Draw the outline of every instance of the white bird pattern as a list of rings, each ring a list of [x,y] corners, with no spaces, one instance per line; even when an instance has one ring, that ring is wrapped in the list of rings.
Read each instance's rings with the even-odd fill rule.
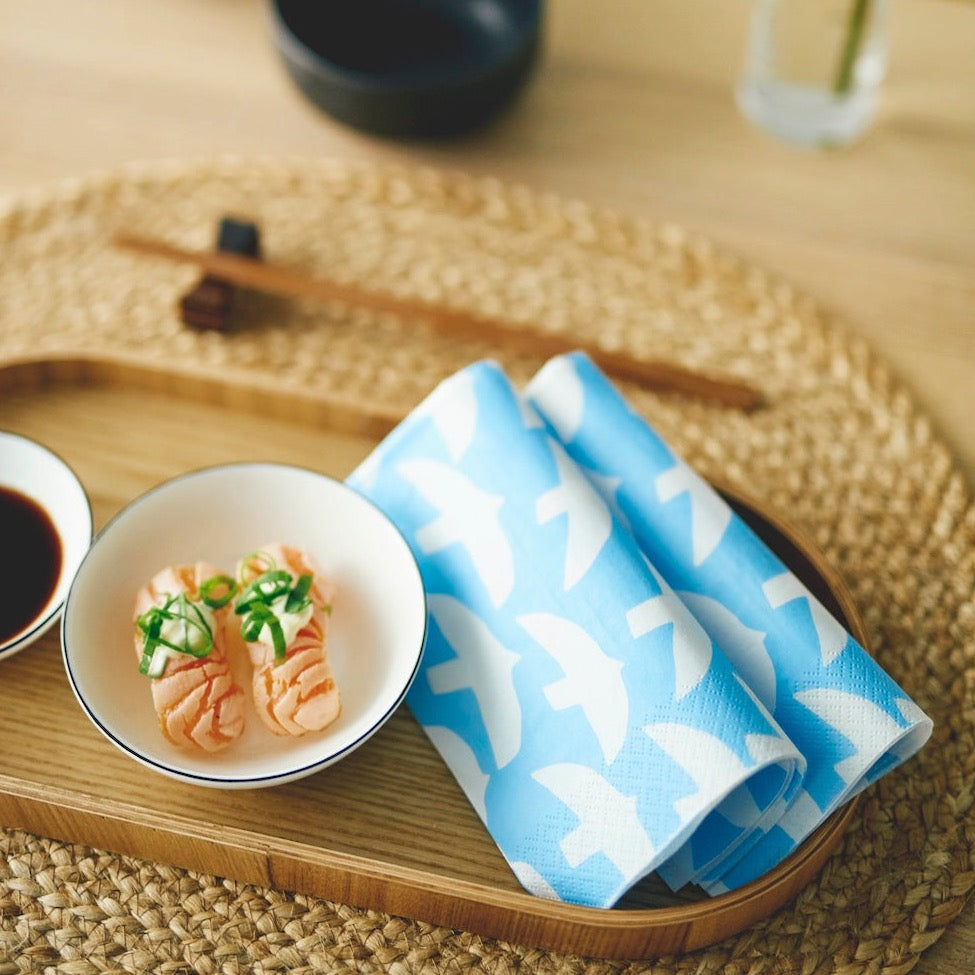
[[[500,523],[499,514],[505,497],[484,491],[462,472],[444,463],[427,459],[400,461],[396,469],[440,514],[416,531],[415,539],[422,552],[429,555],[458,544],[467,551],[474,571],[483,583],[494,606],[500,607],[511,593],[515,580],[514,557],[510,541]]]
[[[848,642],[848,634],[842,626],[802,583],[793,573],[786,571],[767,579],[763,584],[763,592],[771,608],[777,609],[796,599],[804,599],[807,603],[819,644],[822,664],[827,667],[842,653]]]
[[[854,783],[885,751],[890,743],[903,733],[903,726],[876,704],[861,695],[838,689],[824,687],[794,693],[795,699],[846,738],[854,749],[854,754],[837,762],[833,768],[847,785]]]
[[[523,860],[510,860],[509,865],[521,884],[527,891],[535,896],[554,901],[561,900],[557,892],[551,885],[531,863]]]
[[[654,567],[644,558],[644,562],[660,587],[661,592],[638,604],[626,613],[626,619],[631,635],[635,640],[668,624],[673,624],[672,650],[674,659],[675,679],[675,697],[678,702],[700,684],[710,668],[713,655],[713,645],[707,633],[676,594],[669,587]]]
[[[742,782],[750,769],[724,741],[712,734],[696,727],[670,722],[660,722],[645,727],[644,731],[691,779],[695,787],[695,791],[677,799],[672,806],[683,824],[704,814],[713,804]]]
[[[794,762],[801,773],[805,771],[805,761],[801,754],[790,740],[782,733],[778,734],[770,733],[766,734],[748,733],[745,737],[745,745],[752,762],[757,766],[761,766],[776,762],[789,761]]]
[[[558,663],[565,675],[562,679],[543,688],[546,697],[554,711],[579,706],[598,742],[606,763],[611,765],[625,742],[629,712],[629,700],[622,674],[623,663],[607,655],[587,631],[573,621],[547,613],[535,613],[518,616],[517,621],[543,649]]]
[[[751,733],[745,735],[745,746],[755,769],[748,769],[742,762],[739,767],[747,772],[775,763],[780,765],[784,773],[778,797],[764,810],[760,809],[747,788],[736,789],[716,807],[727,820],[744,832],[767,825],[779,817],[786,808],[785,798],[792,789],[796,776],[803,776],[806,768],[805,758],[784,735]],[[700,881],[702,875],[720,868],[719,863],[727,858],[722,856],[698,867],[693,867],[690,849],[684,849],[682,855],[673,857],[666,863],[664,879],[674,890],[691,881]],[[738,673],[734,678],[761,711],[764,707]]]
[[[582,355],[552,358],[519,394],[494,362],[479,363],[444,381],[348,479],[387,513],[410,543],[425,583],[432,636],[410,695],[429,737],[526,889],[537,895],[610,906],[625,888],[655,868],[667,883],[689,873],[712,894],[741,885],[808,837],[837,805],[920,747],[931,731],[931,720],[892,683],[886,685],[868,656],[795,576],[776,567],[747,613],[722,587],[737,581],[709,572],[725,554],[751,561],[751,548],[735,553],[735,515],[718,493],[671,450]],[[677,594],[639,550],[637,535],[646,531],[679,554],[690,579]],[[803,756],[776,723],[775,711],[810,728]],[[725,817],[715,831],[692,832],[715,810]],[[622,595],[606,613],[594,601],[610,588]],[[777,627],[800,618],[794,647]],[[599,631],[588,622],[599,608]],[[619,583],[638,578],[642,589]]]
[[[445,762],[450,768],[471,804],[483,822],[487,823],[486,790],[490,777],[482,771],[472,750],[465,740],[453,730],[441,725],[424,725],[424,731]]]
[[[710,556],[720,543],[732,519],[732,510],[715,490],[689,466],[682,462],[677,462],[675,466],[656,476],[655,483],[658,499],[665,504],[686,493],[690,497],[691,515],[693,565],[698,567]]]
[[[567,357],[558,357],[548,361],[539,371],[527,387],[528,395],[556,432],[559,440],[564,444],[570,443],[579,432],[585,413],[585,392],[582,381],[571,359]]]
[[[471,689],[477,702],[497,767],[502,768],[513,759],[521,747],[522,731],[521,707],[513,679],[513,670],[521,657],[497,640],[484,621],[455,598],[441,594],[431,594],[428,599],[430,611],[456,657],[428,667],[426,671],[427,681],[434,694],[445,694],[465,689]]]
[[[738,788],[719,804],[717,810],[722,816],[739,829],[744,831],[750,829],[761,820],[763,813],[747,788]]]
[[[587,470],[586,475],[595,487],[598,493],[604,500],[613,515],[632,536],[631,526],[628,519],[623,512],[619,502],[618,493],[622,483],[622,478],[615,475],[604,475],[595,471]]]
[[[473,371],[458,373],[449,380],[450,386],[451,405],[449,409],[436,409],[432,397],[428,399],[427,411],[438,430],[452,460],[456,463],[462,459],[473,441],[477,426],[479,406],[475,388],[475,375]]]
[[[904,761],[916,752],[929,738],[933,729],[933,722],[914,701],[908,698],[899,697],[894,700],[897,707],[907,726],[903,735],[896,741],[891,743],[889,750],[891,755],[898,761]]]
[[[806,789],[800,789],[797,793],[790,806],[777,821],[776,825],[782,829],[796,845],[801,843],[812,830],[818,825],[824,813]]]
[[[698,593],[680,591],[678,595],[694,616],[702,625],[713,641],[722,650],[762,703],[770,712],[774,712],[776,703],[776,671],[765,642],[765,632],[747,627],[726,605],[713,598]]]
[[[589,767],[571,763],[557,763],[536,770],[531,776],[573,812],[579,821],[577,826],[562,838],[559,845],[569,865],[575,868],[596,854],[604,854],[626,880],[637,878],[654,855],[654,846],[639,817],[635,797],[621,793],[599,773]]]
[[[566,515],[567,529],[563,582],[567,592],[582,579],[602,551],[612,532],[612,516],[606,504],[578,468],[565,454],[561,446],[553,442],[551,446],[560,483],[536,499],[536,519],[542,525],[561,515]]]

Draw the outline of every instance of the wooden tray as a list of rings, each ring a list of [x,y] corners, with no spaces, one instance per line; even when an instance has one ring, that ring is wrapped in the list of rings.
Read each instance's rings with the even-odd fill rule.
[[[645,882],[619,909],[599,910],[549,902],[524,894],[459,788],[404,706],[370,742],[339,764],[300,782],[272,789],[225,793],[166,780],[129,760],[104,740],[75,703],[65,677],[56,630],[30,649],[4,662],[0,691],[0,732],[4,746],[0,777],[0,819],[41,834],[283,890],[293,890],[533,946],[608,958],[650,957],[710,945],[769,915],[807,885],[836,845],[854,810],[850,804],[822,827],[786,864],[747,888],[718,898],[674,897],[659,883]],[[1,426],[38,439],[67,459],[87,486],[98,527],[134,495],[182,471],[216,463],[253,459],[299,463],[342,478],[363,458],[397,416],[360,406],[330,407],[293,389],[276,389],[256,413],[245,383],[214,371],[208,382],[138,363],[134,357],[48,355],[0,360]],[[754,520],[787,562],[842,615],[860,642],[867,643],[853,603],[830,568],[778,518]]]

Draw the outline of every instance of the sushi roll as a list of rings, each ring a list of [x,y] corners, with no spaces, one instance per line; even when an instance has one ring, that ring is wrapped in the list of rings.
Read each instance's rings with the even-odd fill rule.
[[[244,691],[234,678],[228,648],[233,645],[232,632],[236,625],[230,602],[235,591],[234,581],[206,562],[174,566],[161,570],[137,593],[134,610],[136,650],[140,672],[149,678],[152,698],[163,735],[176,746],[214,752],[229,746],[244,730]]]
[[[273,542],[243,558],[236,569],[239,592],[234,604],[253,669],[253,699],[256,712],[267,727],[277,735],[299,736],[324,729],[337,718],[342,707],[326,646],[326,634],[334,590],[307,552],[288,545]]]

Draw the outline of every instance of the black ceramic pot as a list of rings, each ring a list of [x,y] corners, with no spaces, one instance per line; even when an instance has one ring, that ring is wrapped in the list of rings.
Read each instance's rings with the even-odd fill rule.
[[[306,96],[332,117],[362,130],[394,137],[455,135],[483,125],[497,115],[524,85],[538,56],[544,0],[271,0],[275,42],[290,75]]]

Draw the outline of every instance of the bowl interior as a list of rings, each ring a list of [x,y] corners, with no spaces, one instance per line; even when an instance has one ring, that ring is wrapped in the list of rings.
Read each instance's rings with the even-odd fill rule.
[[[29,499],[46,515],[55,531],[61,556],[60,566],[51,592],[31,621],[22,629],[0,642],[0,656],[9,655],[22,649],[34,641],[54,623],[61,609],[75,573],[90,545],[93,531],[93,519],[88,497],[76,474],[63,460],[47,448],[27,438],[16,434],[0,431],[0,486]]]
[[[415,673],[425,637],[426,615],[425,598],[415,559],[395,527],[373,505],[341,483],[309,470],[270,464],[238,464],[198,471],[165,483],[131,503],[101,533],[77,573],[66,604],[62,632],[65,665],[75,694],[91,719],[115,745],[150,768],[184,780],[217,787],[259,786],[289,781],[333,763],[369,738],[399,705]],[[251,712],[243,736],[222,752],[211,754],[176,748],[161,736],[147,679],[138,673],[133,633],[133,601],[137,590],[164,566],[206,560],[231,574],[241,555],[274,541],[286,542],[309,551],[337,588],[326,643],[343,703],[339,718],[321,733],[295,738],[274,736]],[[249,674],[237,675],[249,694]]]

